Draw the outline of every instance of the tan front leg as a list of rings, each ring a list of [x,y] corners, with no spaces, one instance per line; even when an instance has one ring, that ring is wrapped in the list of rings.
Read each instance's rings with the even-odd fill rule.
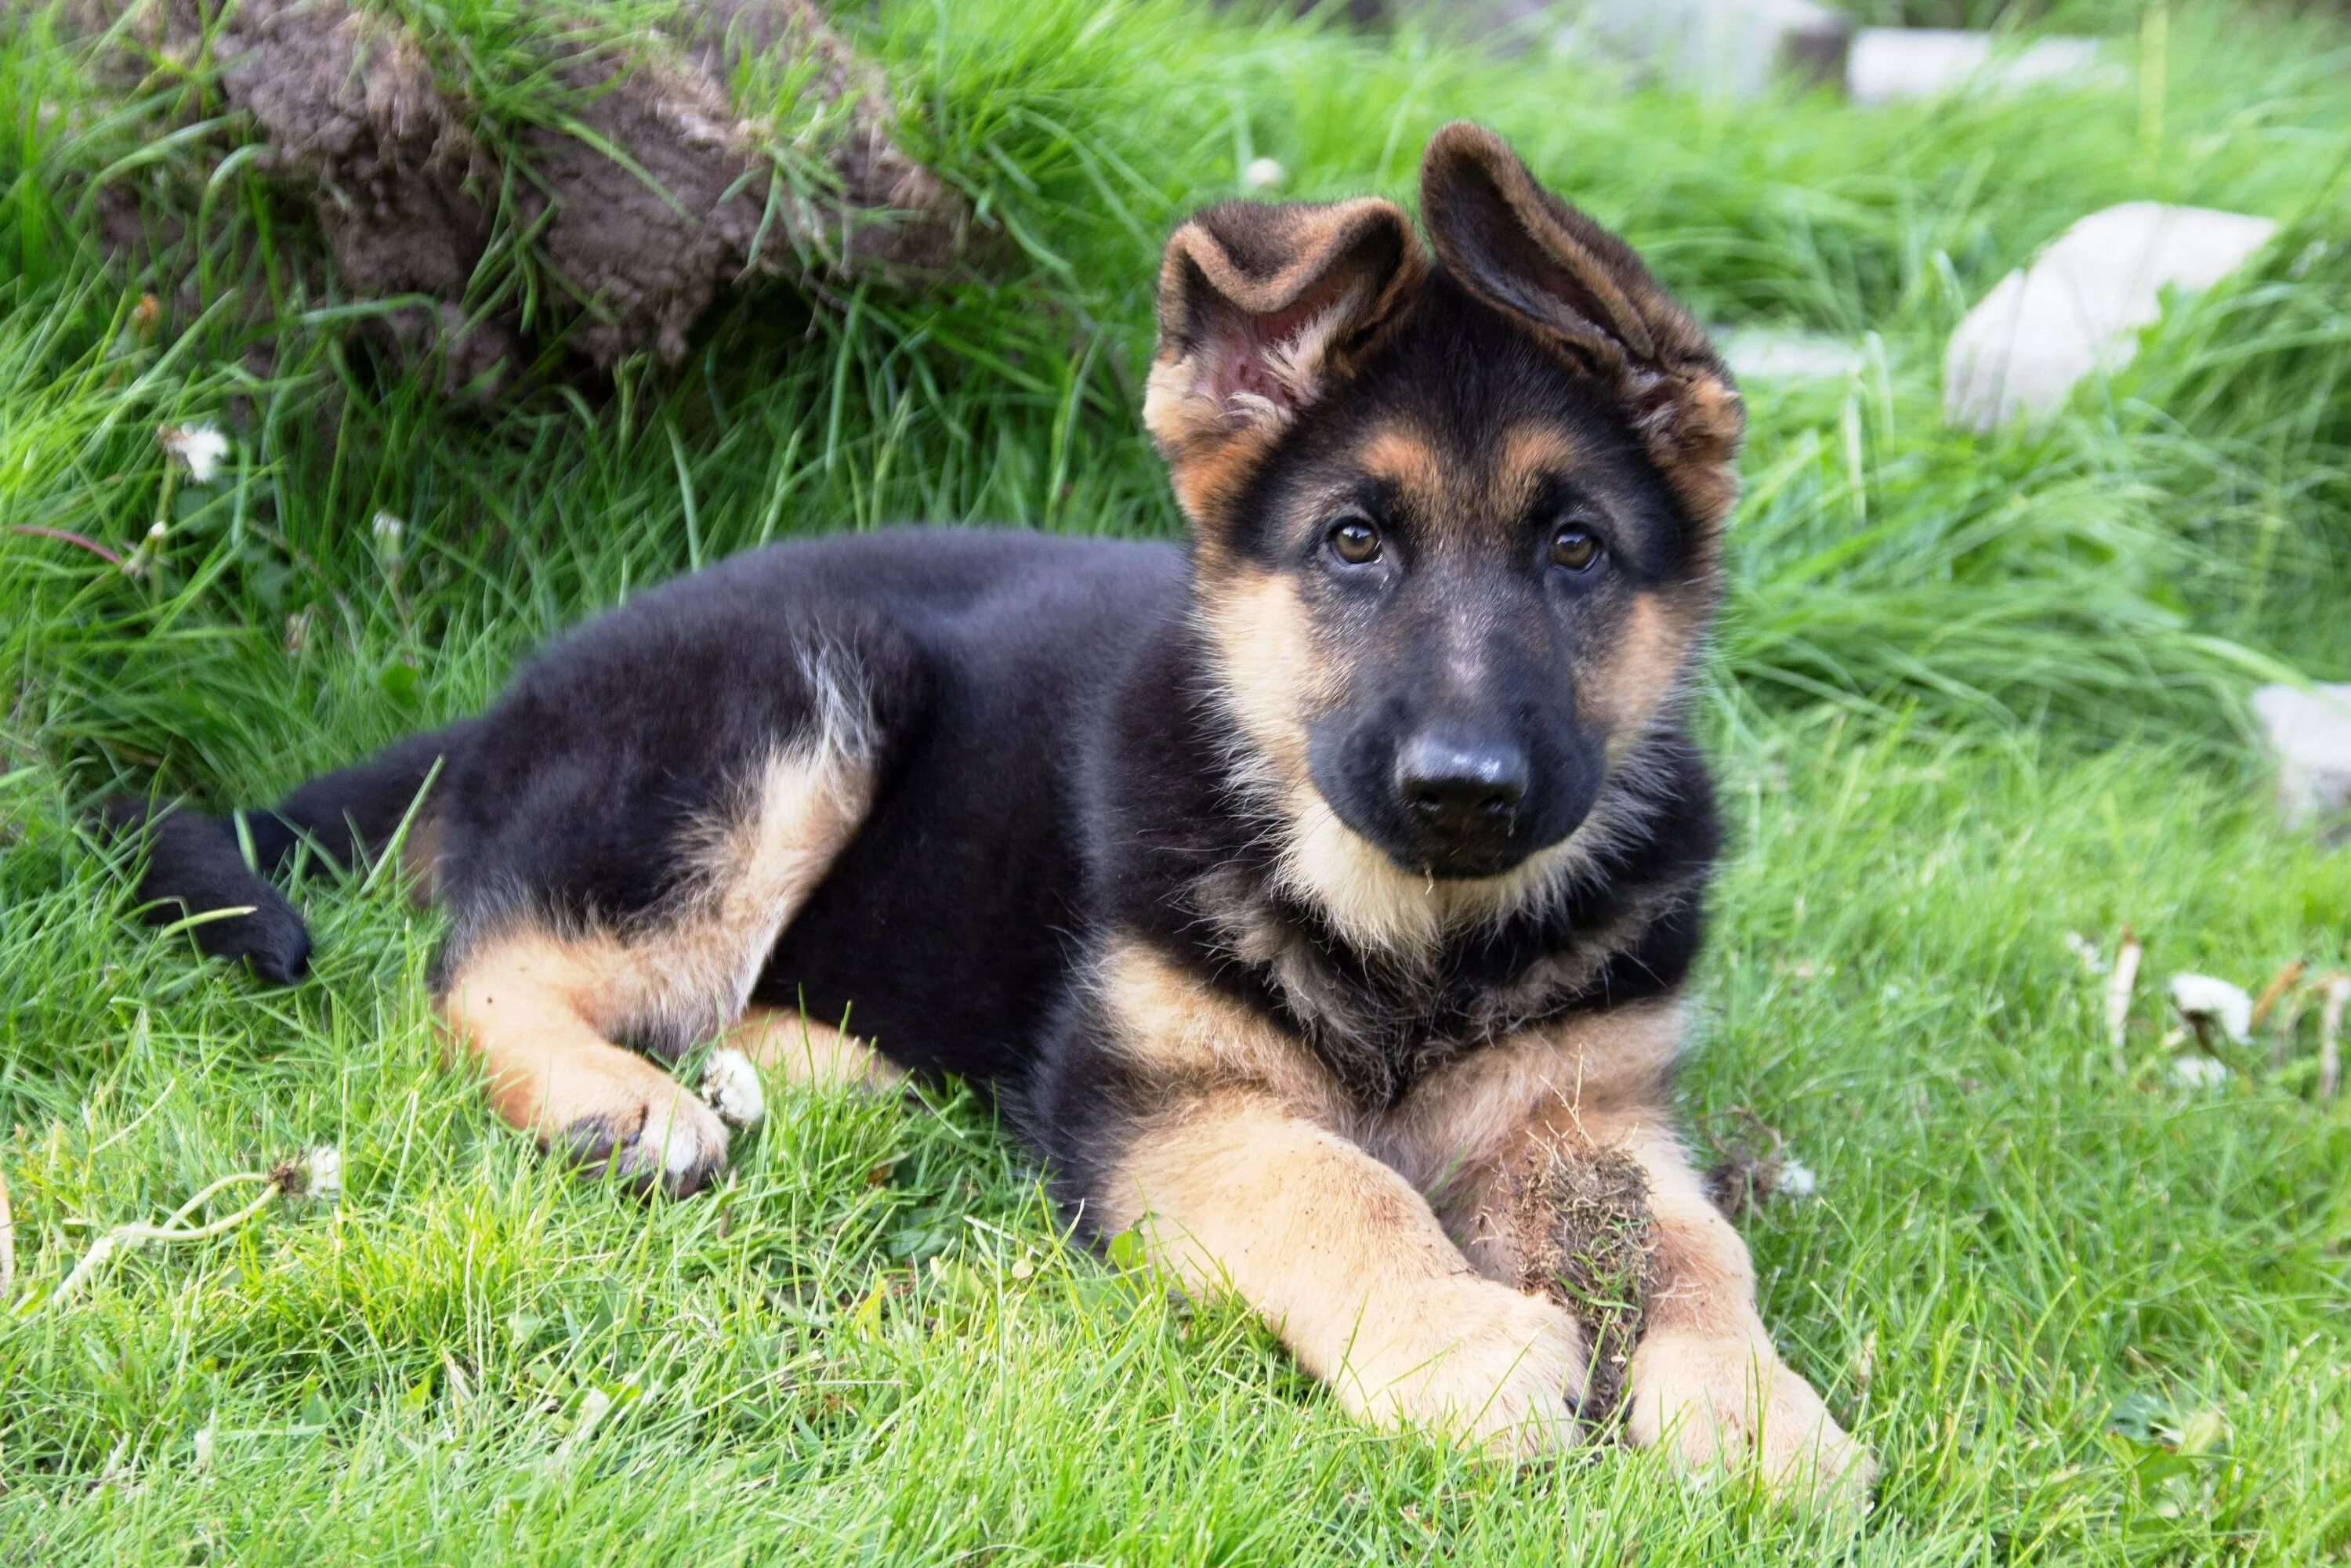
[[[1876,1473],[1873,1459],[1839,1426],[1812,1386],[1781,1360],[1756,1310],[1753,1269],[1745,1243],[1708,1197],[1679,1142],[1659,1118],[1626,1117],[1595,1129],[1605,1145],[1620,1148],[1639,1164],[1648,1181],[1654,1228],[1654,1287],[1646,1331],[1633,1356],[1628,1434],[1642,1447],[1667,1444],[1691,1466],[1753,1463],[1768,1488],[1850,1500],[1865,1498]]]
[[[1479,1276],[1450,1241],[1425,1200],[1401,1176],[1353,1144],[1254,1093],[1237,1091],[1205,1096],[1141,1131],[1103,1193],[1103,1230],[1137,1229],[1153,1260],[1198,1296],[1228,1290],[1245,1301],[1349,1409],[1382,1427],[1404,1422],[1468,1436],[1505,1452],[1532,1452],[1571,1440],[1585,1358],[1576,1322],[1560,1307]]]
[[[1753,1463],[1771,1488],[1863,1496],[1875,1469],[1867,1453],[1840,1428],[1812,1387],[1781,1361],[1756,1311],[1752,1266],[1742,1239],[1708,1198],[1663,1110],[1666,1082],[1685,1027],[1677,1005],[1628,1007],[1525,1034],[1473,1055],[1427,1084],[1393,1115],[1377,1147],[1430,1192],[1477,1267],[1499,1281],[1523,1282],[1531,1265],[1525,1239],[1545,1228],[1512,1208],[1527,1200],[1526,1173],[1556,1148],[1571,1160],[1618,1155],[1634,1162],[1646,1186],[1649,1244],[1646,1320],[1628,1370],[1627,1435],[1640,1446],[1664,1446],[1691,1467]]]

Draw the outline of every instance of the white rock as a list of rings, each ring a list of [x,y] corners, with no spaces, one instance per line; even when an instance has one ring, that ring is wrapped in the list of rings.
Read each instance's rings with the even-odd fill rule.
[[[2219,1028],[2230,1042],[2241,1044],[2251,1036],[2252,999],[2243,988],[2218,977],[2188,973],[2172,976],[2168,987],[2170,1001],[2182,1017],[2192,1024],[2200,1021]]]
[[[2084,37],[2048,37],[2004,49],[1991,33],[1941,29],[1868,27],[1854,32],[1845,62],[1846,90],[1855,103],[1872,105],[1931,99],[1966,88],[2009,92],[2042,84],[2114,85],[2127,78],[2119,65],[2105,60],[2100,39]]]
[[[2163,289],[2201,290],[2227,277],[2268,242],[2278,226],[2270,218],[2137,201],[2105,209],[2078,220],[2027,268],[2010,273],[1962,320],[1948,345],[1945,368],[1945,419],[1957,427],[1989,433],[2021,414],[2037,422],[2055,414],[2080,380],[2096,371],[2113,372],[2136,356],[2138,332],[2159,319]]]
[[[2317,685],[2307,689],[2273,684],[2256,691],[2252,702],[2278,767],[2279,809],[2290,826],[2302,827],[2351,819],[2351,685]]]
[[[1813,0],[1594,0],[1584,8],[1584,27],[1604,48],[1629,57],[1675,85],[1710,95],[1749,99],[1764,92],[1782,71],[1829,81],[1841,79],[1852,24],[1842,13]]]
[[[1733,374],[1742,382],[1839,380],[1861,370],[1865,362],[1862,346],[1847,340],[1823,335],[1741,328],[1716,333],[1716,341]]]

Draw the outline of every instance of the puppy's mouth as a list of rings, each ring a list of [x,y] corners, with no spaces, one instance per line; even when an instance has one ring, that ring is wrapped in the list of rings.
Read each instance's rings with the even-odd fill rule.
[[[1412,878],[1437,883],[1473,883],[1504,878],[1571,834],[1583,817],[1548,831],[1554,824],[1531,821],[1523,810],[1498,811],[1486,821],[1466,824],[1452,821],[1438,829],[1409,810],[1381,801],[1382,810],[1369,810],[1343,788],[1324,789],[1318,779],[1312,786],[1343,826],[1377,851],[1400,872]]]
[[[1387,849],[1390,858],[1407,873],[1438,881],[1473,881],[1498,878],[1516,870],[1532,855],[1533,850],[1458,848],[1431,854],[1397,853],[1394,849]]]

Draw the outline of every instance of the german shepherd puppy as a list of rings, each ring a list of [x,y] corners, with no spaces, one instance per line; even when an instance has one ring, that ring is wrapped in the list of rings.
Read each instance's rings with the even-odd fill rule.
[[[243,818],[242,837],[275,869],[304,841],[345,864],[395,839],[452,924],[433,982],[448,1036],[480,1061],[496,1113],[550,1149],[684,1192],[708,1181],[760,1105],[758,1067],[798,1082],[951,1073],[993,1087],[1090,1239],[1127,1232],[1187,1291],[1237,1291],[1349,1409],[1529,1453],[1572,1441],[1593,1365],[1577,1315],[1541,1285],[1514,1213],[1540,1161],[1626,1160],[1646,1191],[1646,1323],[1625,1374],[1628,1436],[1697,1463],[1750,1463],[1769,1484],[1865,1488],[1871,1462],[1771,1345],[1743,1243],[1707,1197],[1675,1133],[1668,1094],[1718,829],[1683,710],[1694,657],[1715,606],[1743,409],[1724,365],[1625,244],[1550,193],[1491,132],[1457,122],[1429,143],[1420,182],[1430,254],[1390,202],[1216,205],[1180,225],[1165,250],[1145,414],[1192,529],[1189,547],[917,529],[757,550],[638,598],[547,649],[486,715],[405,742]],[[282,982],[303,971],[308,938],[287,899],[245,864],[236,823],[129,806],[116,822],[147,827],[146,897],[184,910],[250,909],[197,927],[199,944]],[[659,1065],[715,1041],[713,1075],[697,1097]]]

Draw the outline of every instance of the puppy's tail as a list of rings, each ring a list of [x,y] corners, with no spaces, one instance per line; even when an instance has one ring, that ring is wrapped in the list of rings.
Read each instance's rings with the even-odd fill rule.
[[[285,873],[306,841],[340,868],[385,847],[418,808],[419,796],[436,769],[463,748],[477,721],[466,721],[407,737],[363,762],[308,780],[275,807],[210,817],[174,803],[124,798],[110,802],[101,812],[103,830],[111,840],[144,836],[144,859],[139,892],[149,922],[159,925],[200,916],[190,927],[201,949],[214,957],[247,961],[261,978],[283,985],[307,971],[312,941],[298,912],[270,878]]]

